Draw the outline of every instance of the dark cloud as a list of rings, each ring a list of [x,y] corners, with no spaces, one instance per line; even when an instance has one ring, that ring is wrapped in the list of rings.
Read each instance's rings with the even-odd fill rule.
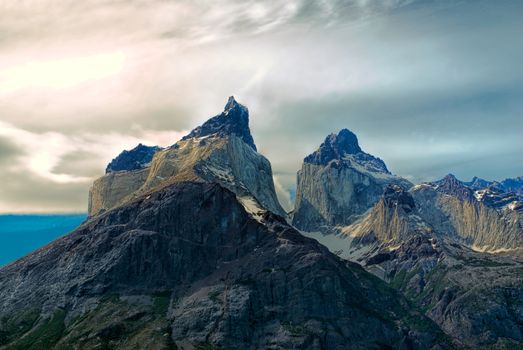
[[[21,154],[20,150],[9,140],[3,137],[0,137],[0,166],[5,166],[11,164],[15,161],[15,158]]]
[[[79,151],[70,153],[61,158],[59,163],[52,169],[53,173],[75,175],[73,176],[91,177],[100,176],[101,172],[100,163],[97,158],[98,155],[96,153],[84,151]]]
[[[31,212],[87,212],[87,202],[88,186],[82,183],[72,184],[55,183],[33,175],[29,172],[12,172],[8,171],[2,173],[2,179],[3,183],[0,187],[0,211],[8,213]]]

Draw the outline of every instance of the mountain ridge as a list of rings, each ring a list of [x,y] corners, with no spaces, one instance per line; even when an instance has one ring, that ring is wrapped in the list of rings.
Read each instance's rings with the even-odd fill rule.
[[[382,160],[361,150],[356,135],[347,129],[328,136],[317,151],[306,157],[298,174],[297,205],[290,224],[276,197],[270,162],[258,152],[250,133],[248,109],[230,96],[223,112],[211,118],[170,147],[154,150],[143,145],[119,158],[122,164],[95,181],[89,195],[89,218],[75,231],[0,269],[0,349],[89,349],[96,348],[135,349],[335,349],[397,348],[407,349],[511,348],[523,344],[523,274],[523,257],[516,253],[523,247],[522,212],[510,202],[514,197],[491,186],[480,190],[481,179],[475,179],[470,186],[450,175],[438,181],[417,185],[390,173]]]
[[[124,349],[201,349],[206,348],[251,349],[267,348],[334,349],[375,348],[452,349],[454,343],[437,325],[411,306],[402,295],[355,264],[341,260],[315,241],[303,236],[272,208],[260,193],[274,192],[270,170],[263,157],[237,136],[219,133],[192,137],[178,142],[170,148],[157,151],[148,168],[110,173],[101,178],[112,191],[117,181],[140,178],[142,189],[99,212],[95,212],[75,231],[0,269],[0,349],[84,349],[101,348]],[[248,169],[254,169],[256,176],[249,176]]]

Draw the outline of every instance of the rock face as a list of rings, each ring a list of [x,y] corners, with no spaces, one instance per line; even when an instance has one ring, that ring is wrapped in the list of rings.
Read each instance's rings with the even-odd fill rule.
[[[232,95],[228,100],[228,101],[222,113],[210,119],[202,125],[193,130],[189,135],[185,136],[182,140],[212,135],[227,136],[233,134],[238,137],[255,150],[257,150],[249,128],[249,113],[247,108],[236,101]]]
[[[316,242],[302,236],[279,217],[267,211],[254,211],[234,193],[217,183],[199,182],[176,182],[93,218],[71,233],[22,259],[0,270],[0,345],[7,349],[82,349],[105,348],[119,349],[142,348],[164,349],[187,348],[263,349],[268,348],[332,349],[383,348],[426,349],[438,345],[440,349],[451,346],[433,323],[411,309],[399,294],[355,264],[342,261]]]
[[[385,190],[383,195],[369,214],[365,218],[354,224],[346,227],[342,231],[357,239],[353,242],[355,246],[361,245],[365,246],[372,242],[386,242],[392,245],[401,243],[411,237],[413,233],[425,233],[428,228],[420,223],[415,216],[416,208],[414,200],[410,193],[404,189],[396,185],[389,185]]]
[[[471,201],[474,199],[473,192],[470,188],[466,186],[453,175],[449,174],[440,180],[432,183],[432,186],[437,192],[455,197],[461,200]]]
[[[263,207],[278,215],[285,216],[285,212],[279,203],[275,191],[270,162],[256,151],[248,125],[248,110],[230,97],[223,113],[211,119],[169,148],[156,151],[152,159],[145,168],[123,172],[109,173],[95,181],[90,191],[89,202],[89,215],[94,216],[120,205],[162,186],[180,181],[216,181],[242,197],[251,196]]]
[[[298,173],[297,184],[296,202],[293,218],[293,224],[298,228],[305,231],[317,231],[323,229],[349,225],[355,221],[376,203],[388,184],[395,184],[408,189],[412,185],[406,180],[391,174],[382,160],[362,151],[358,144],[357,136],[345,128],[337,134],[330,134],[321,145],[318,150],[305,158],[301,169]]]
[[[125,150],[121,153],[109,163],[106,169],[106,173],[121,171],[128,171],[139,170],[147,167],[151,161],[154,155],[160,148],[156,146],[147,146],[140,144],[131,150]]]
[[[521,307],[523,299],[523,263],[521,259],[523,248],[523,232],[521,212],[509,206],[492,203],[477,195],[480,190],[474,191],[451,175],[431,184],[417,185],[408,191],[398,186],[388,186],[380,199],[366,216],[351,225],[344,227],[336,241],[320,234],[314,237],[328,246],[330,250],[347,259],[358,261],[368,270],[389,283],[400,291],[439,325],[448,335],[473,348],[511,348],[523,345],[523,311]]]
[[[523,213],[521,209],[521,204],[514,195],[490,188],[474,191],[459,182],[451,191],[446,187],[442,188],[438,183],[419,185],[414,187],[411,192],[420,210],[420,216],[436,230],[473,249],[485,251],[510,250],[519,251],[523,249]]]

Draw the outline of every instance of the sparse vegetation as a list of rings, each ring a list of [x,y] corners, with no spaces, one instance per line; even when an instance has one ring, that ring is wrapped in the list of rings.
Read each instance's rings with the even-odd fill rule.
[[[13,350],[43,350],[52,348],[60,339],[65,329],[64,321],[67,313],[64,309],[57,309],[51,317],[41,321],[39,325],[33,330],[12,344],[8,345],[6,349]]]
[[[162,291],[164,292],[159,292],[154,294],[153,297],[154,312],[158,314],[164,315],[167,313],[170,303],[170,299],[172,292],[170,291]]]
[[[219,291],[210,291],[208,295],[209,299],[215,303],[223,303],[222,299],[220,299],[221,292]]]
[[[299,337],[303,336],[307,334],[306,328],[300,325],[296,325],[291,322],[282,322],[281,324],[283,329],[288,332],[289,332],[291,336],[295,337]]]

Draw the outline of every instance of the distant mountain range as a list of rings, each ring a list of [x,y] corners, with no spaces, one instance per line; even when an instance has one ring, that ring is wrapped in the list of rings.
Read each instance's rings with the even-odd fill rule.
[[[521,348],[523,344],[523,211],[521,203],[521,178],[495,183],[475,178],[465,183],[450,175],[439,181],[415,185],[389,172],[384,161],[361,150],[356,135],[347,129],[328,136],[316,151],[306,157],[298,175],[295,210],[288,215],[277,201],[270,162],[258,152],[249,128],[249,110],[230,96],[223,110],[167,149],[140,145],[119,155],[108,165],[105,175],[95,181],[89,193],[89,217],[77,230],[0,269],[0,349],[418,349]]]

